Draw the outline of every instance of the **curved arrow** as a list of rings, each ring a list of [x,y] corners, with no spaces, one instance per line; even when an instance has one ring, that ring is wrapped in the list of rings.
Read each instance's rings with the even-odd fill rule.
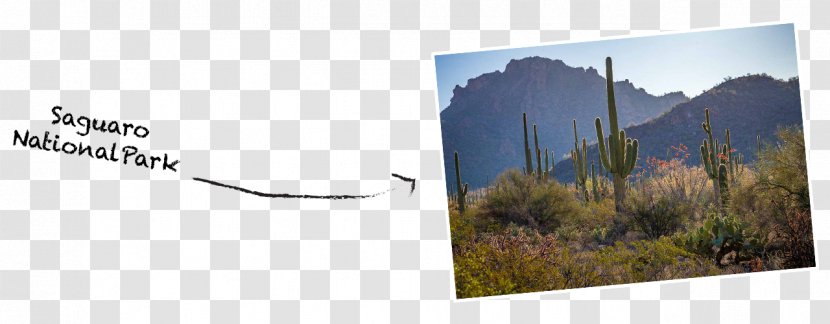
[[[411,182],[411,188],[409,196],[413,196],[412,195],[415,189],[416,183],[415,184],[416,180],[417,179],[405,177],[395,173],[392,173],[391,175],[404,181]]]
[[[194,177],[193,180],[210,184],[216,186],[226,188],[261,197],[269,198],[298,199],[326,199],[330,200],[355,199],[372,198],[389,192],[395,188],[393,188],[377,193],[365,195],[315,195],[299,194],[277,193],[271,193],[256,191],[207,179]],[[392,176],[411,183],[410,197],[415,189],[415,183],[416,179],[406,177],[393,173]]]

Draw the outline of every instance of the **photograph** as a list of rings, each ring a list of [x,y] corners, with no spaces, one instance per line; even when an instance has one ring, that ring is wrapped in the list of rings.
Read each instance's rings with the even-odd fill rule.
[[[457,299],[814,267],[816,263],[794,25],[788,23],[643,36],[625,36],[587,42],[574,42],[434,55],[452,249],[455,293]]]

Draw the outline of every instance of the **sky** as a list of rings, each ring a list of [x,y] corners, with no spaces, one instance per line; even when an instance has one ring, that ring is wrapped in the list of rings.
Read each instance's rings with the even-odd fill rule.
[[[795,48],[795,38],[792,23],[755,27],[607,40],[453,54],[435,55],[439,102],[442,111],[449,105],[455,85],[466,86],[467,80],[488,72],[503,71],[509,60],[537,56],[563,60],[565,64],[574,67],[595,67],[601,75],[605,75],[604,60],[608,55],[613,58],[614,81],[628,79],[637,87],[641,87],[651,94],[658,95],[675,91],[683,91],[688,97],[694,97],[723,81],[727,77],[736,77],[752,73],[765,73],[784,80],[797,75],[797,60]]]

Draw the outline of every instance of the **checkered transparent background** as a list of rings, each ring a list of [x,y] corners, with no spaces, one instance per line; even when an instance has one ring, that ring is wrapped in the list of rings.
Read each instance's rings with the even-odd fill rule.
[[[830,199],[830,170],[830,114],[819,108],[830,104],[830,5],[825,1],[754,0],[574,0],[568,1],[420,0],[365,1],[273,0],[142,0],[118,2],[110,0],[0,1],[0,322],[7,323],[454,323],[611,323],[826,323],[830,318]],[[614,35],[649,35],[661,31],[736,26],[773,21],[795,22],[800,54],[799,64],[809,148],[819,269],[685,280],[457,302],[452,301],[452,263],[448,235],[432,52],[473,50],[491,46],[536,44],[541,41],[585,40]],[[180,173],[157,171],[11,146],[13,129],[60,132],[62,140],[80,140],[102,146],[115,142],[181,158]],[[74,135],[75,129],[53,125],[50,108],[58,103],[74,114],[127,121],[148,126],[151,135],[144,139],[97,134],[86,137]],[[193,175],[273,192],[334,193],[370,193],[398,186],[391,195],[359,201],[269,200],[240,194],[189,180]],[[419,179],[417,192],[410,199],[404,182],[389,180],[391,171]]]

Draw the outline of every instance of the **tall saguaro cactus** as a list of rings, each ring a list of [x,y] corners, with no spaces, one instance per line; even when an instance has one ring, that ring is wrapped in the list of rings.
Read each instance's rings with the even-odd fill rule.
[[[536,159],[536,166],[537,164],[536,173],[537,179],[541,181],[542,180],[542,176],[541,153],[541,149],[539,148],[539,144],[537,132],[537,125],[533,123],[533,130],[534,140]]]
[[[468,184],[462,184],[461,176],[460,172],[458,152],[455,152],[454,156],[455,162],[456,185],[458,189],[457,200],[458,207],[459,213],[463,214],[465,210],[466,197],[468,190]]]
[[[600,117],[596,118],[595,122],[601,163],[605,170],[609,171],[613,175],[613,179],[615,202],[615,207],[618,212],[622,211],[622,204],[625,197],[626,183],[625,179],[633,170],[635,166],[638,154],[638,149],[639,145],[638,140],[626,137],[624,130],[620,130],[618,126],[617,113],[615,101],[613,80],[612,61],[610,57],[606,57],[606,80],[608,109],[610,128],[610,133],[608,139],[608,144],[606,145]]]
[[[587,170],[587,141],[584,137],[582,140],[582,147],[580,150],[576,124],[576,119],[573,120],[574,140],[574,149],[571,153],[571,156],[573,164],[577,189],[584,196],[586,203],[588,200],[588,195],[586,183],[588,175]]]
[[[721,189],[725,187],[727,174],[727,166],[721,162],[718,152],[718,140],[713,138],[709,109],[705,108],[705,121],[700,125],[707,134],[708,138],[703,140],[703,144],[700,148],[702,162],[706,172],[713,185],[714,200],[720,209],[722,205]],[[725,145],[724,151],[728,150]],[[721,154],[726,154],[726,151]]]
[[[523,113],[523,117],[524,139],[524,150],[526,163],[525,170],[525,175],[530,175],[533,171],[531,153],[529,146],[528,136],[527,121],[527,117],[526,113]]]

